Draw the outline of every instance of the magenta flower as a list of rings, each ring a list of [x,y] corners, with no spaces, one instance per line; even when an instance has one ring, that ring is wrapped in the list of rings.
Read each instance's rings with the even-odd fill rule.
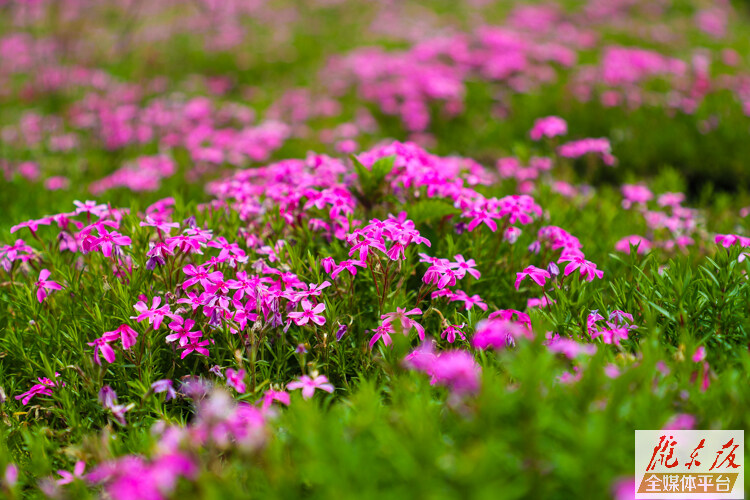
[[[334,269],[338,266],[337,265],[335,261],[332,257],[328,256],[330,257],[326,257],[321,260],[321,265],[326,273],[331,273],[333,269]]]
[[[471,275],[476,279],[479,279],[481,276],[480,272],[475,268],[476,266],[474,259],[465,260],[461,254],[457,254],[454,258],[456,262],[454,263],[450,263],[449,267],[456,270],[456,279],[462,279],[467,273]]]
[[[342,261],[333,269],[331,273],[331,277],[335,279],[342,271],[346,270],[354,277],[357,273],[357,267],[366,268],[367,266],[365,262],[350,259]]]
[[[11,227],[10,232],[11,234],[23,228],[28,228],[32,233],[36,233],[39,225],[50,225],[52,220],[51,218],[46,217],[36,220],[31,220],[20,223]]]
[[[183,272],[190,277],[182,283],[182,288],[185,290],[194,284],[199,283],[206,289],[213,284],[212,283],[223,279],[223,275],[220,271],[209,272],[201,266],[195,266],[191,264],[184,267]]]
[[[503,319],[489,319],[480,321],[477,325],[475,334],[471,342],[475,348],[484,350],[490,348],[497,350],[504,349],[515,344],[516,339],[525,336],[525,332],[523,327],[515,322]]]
[[[262,409],[267,410],[271,405],[275,401],[276,401],[287,406],[290,404],[290,395],[285,391],[277,391],[268,389],[264,394],[262,401]]]
[[[190,342],[184,347],[180,357],[183,359],[188,355],[193,352],[197,352],[197,353],[205,356],[209,356],[209,350],[205,346],[209,345],[209,340],[199,341],[195,338],[190,338]]]
[[[14,488],[18,480],[18,473],[19,475],[18,467],[13,463],[9,463],[5,469],[3,478],[6,485],[11,488]]]
[[[131,239],[128,237],[114,231],[110,233],[100,227],[100,237],[94,239],[91,243],[91,250],[99,249],[103,253],[105,257],[111,257],[114,250],[118,247],[131,245]]]
[[[110,364],[115,361],[115,353],[113,349],[108,343],[113,339],[110,337],[104,336],[93,340],[95,341],[86,344],[95,348],[94,354],[96,364],[101,365],[100,355]]]
[[[501,217],[497,214],[488,212],[485,208],[478,210],[472,210],[462,215],[465,217],[470,217],[472,218],[467,227],[467,231],[471,232],[479,225],[483,223],[493,232],[497,231],[497,223],[493,220]]]
[[[431,267],[426,271],[423,277],[423,282],[436,285],[438,289],[443,289],[447,287],[456,285],[460,272],[459,270],[455,270],[451,267],[451,263],[446,259],[435,259],[432,263]]]
[[[750,238],[732,234],[717,234],[715,237],[715,243],[727,248],[739,243],[743,247],[750,247]]]
[[[478,294],[470,296],[462,290],[458,290],[454,293],[447,296],[451,302],[460,301],[464,302],[464,306],[466,310],[469,310],[475,305],[484,311],[488,311],[488,306]]]
[[[546,137],[550,138],[567,134],[567,124],[565,120],[556,116],[550,116],[548,117],[540,118],[536,120],[530,134],[531,139],[538,142],[542,137]]]
[[[389,322],[385,321],[374,330],[374,334],[369,342],[370,350],[378,340],[382,339],[385,345],[387,346],[391,345],[392,341],[390,334],[395,332],[394,331],[392,326]]]
[[[628,328],[624,327],[609,328],[611,329],[599,330],[591,333],[591,338],[595,339],[601,336],[604,343],[607,344],[615,344],[619,346],[620,340],[626,340],[628,337]]]
[[[291,390],[302,389],[302,395],[304,399],[308,399],[312,397],[316,389],[325,391],[330,393],[334,393],[334,386],[328,382],[327,376],[319,375],[314,378],[303,374],[298,381],[294,381],[287,384],[287,388]]]
[[[174,333],[167,335],[165,339],[168,343],[179,341],[179,346],[184,347],[194,339],[202,338],[203,333],[200,331],[190,331],[195,324],[195,321],[191,319],[186,320],[179,316],[173,316],[174,321],[168,324],[168,326]]]
[[[627,209],[631,208],[634,204],[642,205],[645,206],[647,202],[653,199],[653,193],[645,186],[637,184],[625,184],[621,186],[621,192],[624,198],[622,204],[623,208]]]
[[[630,477],[628,478],[622,478],[615,481],[612,486],[612,491],[614,500],[633,500],[635,497],[635,492],[637,488],[635,477]]]
[[[408,316],[417,315],[421,315],[422,313],[421,309],[416,308],[406,311],[405,308],[401,308],[397,307],[397,311],[385,314],[380,317],[387,323],[393,325],[395,320],[400,323],[404,335],[408,335],[409,332],[413,327],[418,333],[420,340],[424,340],[425,334],[424,327],[412,319],[408,318]]]
[[[169,379],[162,379],[152,383],[151,388],[155,393],[159,393],[166,392],[165,401],[175,398],[177,394],[173,387],[173,381]]]
[[[595,354],[597,349],[595,345],[578,342],[572,339],[557,337],[552,339],[546,344],[550,352],[560,353],[569,359],[573,359],[582,354],[590,356]]]
[[[542,287],[544,287],[546,280],[552,278],[549,272],[543,269],[538,268],[534,266],[528,266],[521,272],[517,273],[515,284],[515,289],[518,290],[520,285],[523,280],[527,277],[531,278],[535,283]]]
[[[179,223],[175,223],[162,220],[157,220],[152,217],[147,215],[144,222],[142,220],[139,224],[140,227],[155,227],[160,234],[169,235],[172,229],[176,229],[179,228]]]
[[[624,253],[629,253],[631,245],[637,247],[637,254],[644,254],[649,252],[652,247],[652,243],[644,237],[636,235],[630,235],[616,242],[614,249]]]
[[[165,316],[174,317],[169,309],[169,304],[159,307],[161,303],[161,297],[157,296],[152,298],[152,304],[150,309],[143,300],[137,302],[134,308],[139,314],[131,319],[135,319],[140,322],[147,318],[153,326],[154,330],[158,330],[160,327]]]
[[[138,334],[134,329],[125,324],[123,324],[115,330],[104,333],[103,338],[107,338],[107,342],[113,341],[109,339],[116,339],[120,337],[124,351],[135,345]]]
[[[463,340],[465,340],[465,335],[462,330],[465,326],[465,323],[458,325],[451,325],[447,328],[441,333],[441,338],[447,338],[447,342],[451,343],[455,342],[456,336],[457,335]]]
[[[706,350],[704,346],[699,346],[696,350],[691,359],[692,359],[693,362],[698,363],[704,361],[706,357]]]
[[[68,484],[72,482],[77,479],[82,479],[84,478],[83,474],[85,470],[86,466],[85,461],[77,461],[75,465],[72,473],[64,470],[58,470],[58,474],[62,477],[56,481],[58,485],[63,485]]]
[[[448,351],[438,354],[434,354],[432,343],[424,343],[406,356],[403,363],[409,368],[426,373],[431,376],[431,385],[439,384],[448,387],[455,396],[462,396],[478,392],[480,385],[481,368],[469,352],[461,350]]]
[[[54,281],[47,280],[51,274],[49,270],[43,268],[40,272],[38,280],[35,284],[37,291],[36,295],[39,302],[40,303],[46,298],[48,294],[47,290],[61,290],[63,287]]]
[[[245,370],[241,369],[237,371],[231,368],[226,371],[226,375],[227,385],[235,389],[239,393],[246,393],[246,385],[244,381],[244,378],[246,374]]]
[[[289,313],[288,317],[293,320],[297,326],[301,326],[305,325],[310,321],[318,325],[323,325],[326,321],[324,317],[320,314],[326,309],[325,304],[321,303],[313,306],[311,302],[307,300],[302,300],[301,303],[303,310],[302,312],[295,312]]]
[[[95,201],[89,200],[82,202],[76,200],[73,202],[76,207],[75,213],[78,214],[86,213],[95,215],[99,217],[103,216],[107,211],[108,207],[104,204],[99,204]]]
[[[603,276],[603,271],[597,270],[596,265],[592,262],[587,260],[582,256],[564,256],[559,259],[559,262],[569,262],[564,271],[564,276],[567,276],[579,268],[580,272],[580,275],[585,277],[587,281],[591,282],[595,277],[601,279]]]
[[[435,359],[428,373],[433,377],[431,383],[446,386],[455,394],[459,395],[472,394],[478,392],[480,385],[481,368],[476,362],[473,357],[469,352],[460,350],[442,352]]]
[[[614,166],[615,162],[615,158],[611,153],[611,148],[610,141],[605,138],[586,138],[580,140],[568,142],[562,145],[558,148],[558,152],[561,156],[569,158],[578,158],[587,154],[594,154],[599,155],[607,166]]]
[[[696,417],[690,414],[682,413],[678,413],[671,418],[665,424],[662,430],[690,430],[695,429],[696,424],[697,420]]]
[[[35,396],[40,395],[52,396],[52,388],[58,386],[65,386],[64,382],[55,382],[45,377],[38,378],[39,383],[34,385],[26,392],[14,397],[17,400],[21,400],[24,405],[28,404],[31,399]],[[59,373],[55,372],[55,378],[59,377]]]

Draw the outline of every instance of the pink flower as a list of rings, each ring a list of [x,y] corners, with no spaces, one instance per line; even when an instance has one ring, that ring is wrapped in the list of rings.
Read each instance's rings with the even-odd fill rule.
[[[636,486],[636,482],[634,476],[629,478],[619,479],[613,484],[612,488],[613,492],[614,500],[633,500],[635,497]]]
[[[275,400],[276,401],[283,404],[287,406],[290,404],[290,395],[285,391],[267,390],[264,394],[262,402],[262,409],[267,410]]]
[[[326,321],[324,316],[320,315],[326,308],[324,302],[313,306],[311,302],[305,299],[300,302],[303,309],[303,312],[295,312],[289,313],[288,317],[293,320],[297,326],[301,326],[305,325],[310,321],[318,325],[323,325]]]
[[[179,228],[179,223],[175,223],[169,222],[162,220],[157,220],[152,217],[147,215],[144,222],[142,220],[139,224],[140,227],[155,227],[160,234],[160,237],[163,234],[168,236],[171,232],[171,230]]]
[[[113,250],[120,246],[127,246],[131,245],[131,239],[114,231],[108,233],[104,228],[99,228],[100,237],[93,239],[91,246],[91,250],[99,249],[105,257],[111,257]]]
[[[138,334],[134,329],[125,324],[123,324],[115,330],[108,332],[104,333],[103,337],[108,339],[112,338],[115,339],[119,337],[122,343],[123,349],[128,350],[134,345],[135,345]]]
[[[63,485],[68,484],[72,482],[76,479],[83,479],[83,474],[85,470],[86,466],[85,462],[81,461],[77,461],[75,465],[72,473],[64,470],[58,470],[58,474],[62,477],[56,481],[58,485]]]
[[[20,223],[11,227],[10,232],[11,234],[23,228],[28,228],[32,233],[36,233],[39,225],[50,225],[51,221],[51,218],[46,217],[41,219],[35,220],[31,220]]]
[[[698,363],[704,361],[706,357],[706,350],[704,346],[699,346],[696,350],[692,357],[692,361]]]
[[[669,206],[672,207],[678,207],[681,203],[685,201],[685,195],[682,193],[678,193],[668,192],[664,193],[658,197],[657,202],[660,206],[665,207]]]
[[[51,274],[49,270],[43,268],[40,272],[38,280],[35,284],[37,291],[36,295],[39,302],[40,303],[46,298],[48,294],[47,290],[61,290],[62,286],[55,282],[47,280]]]
[[[518,290],[521,282],[527,277],[531,278],[535,283],[542,287],[544,287],[546,280],[552,278],[549,272],[543,269],[538,268],[534,266],[529,266],[522,271],[518,273],[516,278],[515,285],[516,290]]]
[[[550,117],[540,118],[536,120],[530,134],[531,139],[537,141],[544,137],[548,137],[550,138],[567,134],[567,122],[561,118],[554,116],[548,116]]]
[[[326,273],[331,273],[337,266],[336,262],[335,261],[332,257],[326,257],[321,260],[321,264]]]
[[[19,474],[18,467],[13,463],[9,463],[5,469],[3,478],[6,485],[11,488],[14,488],[18,480],[18,472]]]
[[[629,209],[634,204],[644,205],[653,198],[653,194],[646,186],[635,184],[625,184],[621,186],[621,193],[623,194],[624,198],[622,205],[624,209]]]
[[[190,338],[190,343],[183,347],[183,351],[180,356],[182,360],[188,355],[193,352],[197,352],[197,353],[205,356],[209,356],[209,350],[205,346],[209,345],[209,340],[200,341],[196,338]]]
[[[45,179],[44,185],[47,190],[55,190],[68,189],[70,183],[69,179],[63,176],[55,176]]]
[[[611,146],[609,140],[605,138],[586,138],[580,140],[568,142],[562,145],[558,148],[558,152],[561,156],[569,158],[578,158],[588,154],[595,154],[600,155],[605,165],[613,166],[615,162],[615,158],[611,153]]]
[[[573,359],[582,354],[590,356],[594,354],[597,349],[595,345],[582,343],[576,341],[572,339],[558,337],[549,341],[547,344],[548,349],[552,352],[562,354],[569,359]]]
[[[438,355],[433,362],[428,373],[433,377],[431,383],[443,385],[449,387],[454,393],[459,395],[476,393],[479,389],[480,383],[481,368],[476,362],[473,357],[469,352],[461,350],[445,351]]]
[[[729,234],[723,235],[718,233],[715,237],[715,243],[727,248],[739,243],[743,247],[750,247],[750,238],[744,237],[737,235]]]
[[[464,302],[465,310],[469,310],[475,305],[484,311],[488,311],[488,306],[478,294],[470,296],[462,290],[456,290],[456,292],[447,296],[451,302],[460,301]]]
[[[690,430],[694,429],[697,421],[696,417],[690,414],[680,413],[673,416],[664,426],[661,430]]]
[[[392,326],[389,322],[385,321],[374,330],[374,334],[369,341],[369,346],[371,350],[375,344],[378,340],[382,339],[384,344],[387,346],[391,345],[392,341],[390,334],[395,332]]]
[[[424,343],[405,357],[404,363],[408,368],[423,372],[431,376],[431,383],[448,387],[454,395],[459,396],[476,393],[479,389],[480,383],[481,368],[469,352],[461,350],[447,351],[436,355],[433,350],[433,343]]]
[[[456,340],[456,335],[460,336],[461,339],[465,340],[465,335],[462,330],[465,326],[465,323],[458,325],[452,325],[445,329],[441,334],[441,338],[447,338],[448,343],[452,343]]]
[[[38,378],[39,383],[34,385],[26,392],[14,397],[17,400],[21,400],[24,405],[28,404],[31,399],[35,396],[40,395],[53,396],[52,388],[58,386],[64,386],[64,382],[54,382],[47,378]],[[55,378],[59,377],[59,373],[55,372]]]
[[[483,223],[493,232],[497,231],[497,223],[493,220],[501,217],[497,214],[489,212],[485,209],[478,210],[472,210],[462,215],[465,217],[470,217],[472,218],[467,227],[467,231],[471,232],[479,225]]]
[[[246,386],[244,380],[246,373],[245,371],[241,369],[237,371],[231,368],[226,371],[227,385],[235,389],[239,393],[246,393]]]
[[[166,392],[165,401],[175,398],[177,394],[173,387],[173,382],[169,379],[161,379],[151,384],[151,388],[155,393],[159,393]]]
[[[166,342],[170,343],[176,341],[178,341],[180,347],[184,347],[194,339],[198,339],[202,337],[203,333],[200,331],[192,331],[192,327],[195,325],[195,321],[191,319],[186,320],[179,316],[173,316],[174,321],[170,322],[168,328],[175,333],[170,334],[165,337]]]
[[[620,340],[626,340],[628,337],[628,328],[624,327],[618,327],[602,330],[598,330],[592,333],[591,336],[592,339],[596,339],[597,337],[602,336],[603,342],[606,344],[614,344],[619,345]]]
[[[322,375],[316,376],[314,379],[306,375],[302,375],[298,381],[294,381],[288,384],[287,388],[291,390],[302,389],[302,395],[304,399],[308,399],[312,397],[316,389],[325,391],[331,393],[334,391],[334,386],[328,382],[327,376]]]
[[[174,316],[169,309],[169,304],[159,307],[161,303],[161,297],[155,296],[152,300],[152,304],[150,308],[144,303],[143,299],[135,304],[134,309],[140,314],[130,319],[135,319],[140,322],[147,318],[153,326],[154,330],[158,330],[160,327],[165,316],[174,317]]]
[[[587,260],[582,256],[564,256],[559,259],[559,262],[569,262],[564,271],[564,276],[567,276],[576,270],[580,268],[580,275],[585,277],[587,281],[591,282],[595,277],[601,279],[603,276],[603,271],[596,269],[596,264]]]
[[[612,379],[617,378],[620,374],[620,370],[615,364],[609,363],[611,364],[607,364],[604,368],[604,372],[607,377]]]
[[[100,354],[110,364],[115,361],[115,353],[113,349],[109,344],[111,337],[104,336],[96,339],[94,341],[86,344],[95,347],[94,355],[96,364],[101,365]]]
[[[636,235],[632,235],[621,239],[615,245],[615,250],[625,253],[630,253],[630,246],[637,246],[637,254],[646,254],[651,250],[652,246],[651,242],[644,237]]]
[[[489,319],[480,321],[477,325],[476,332],[471,342],[475,348],[484,350],[488,348],[492,348],[496,350],[500,350],[515,344],[516,339],[525,336],[524,328],[520,325],[514,322],[502,319]]]
[[[476,279],[479,279],[481,276],[480,272],[476,269],[475,270],[476,264],[474,259],[465,260],[461,254],[457,254],[454,258],[456,262],[448,264],[450,268],[456,270],[456,279],[462,279],[467,273],[471,275]]]
[[[418,323],[407,317],[413,315],[421,315],[422,313],[421,309],[416,308],[406,311],[405,308],[401,308],[397,307],[397,311],[385,314],[381,316],[385,323],[392,325],[394,324],[394,320],[399,322],[401,326],[404,335],[408,335],[408,333],[413,327],[418,333],[420,340],[424,340],[425,332],[424,328]]]
[[[77,200],[73,202],[76,207],[75,214],[89,213],[100,217],[107,213],[108,207],[104,204],[97,204],[97,201],[88,200],[85,202],[81,202]]]

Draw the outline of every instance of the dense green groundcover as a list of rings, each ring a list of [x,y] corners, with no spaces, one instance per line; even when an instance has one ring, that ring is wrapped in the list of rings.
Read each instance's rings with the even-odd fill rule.
[[[0,494],[9,498],[502,498],[563,499],[633,498],[635,429],[745,429],[750,427],[750,267],[748,230],[750,135],[750,20],[747,2],[651,1],[530,2],[196,1],[0,1]]]

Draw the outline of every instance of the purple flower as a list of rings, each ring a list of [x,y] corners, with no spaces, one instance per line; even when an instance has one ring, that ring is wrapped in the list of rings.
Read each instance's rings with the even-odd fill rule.
[[[159,393],[166,392],[165,401],[175,398],[177,394],[173,386],[173,381],[169,379],[162,379],[152,383],[151,387],[154,393]]]
[[[346,333],[349,327],[345,324],[340,324],[340,322],[335,335],[336,341],[340,341]]]

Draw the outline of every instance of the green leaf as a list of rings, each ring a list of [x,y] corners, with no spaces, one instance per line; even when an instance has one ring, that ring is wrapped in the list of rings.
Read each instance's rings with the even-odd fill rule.
[[[438,220],[448,215],[454,215],[461,212],[453,206],[445,201],[432,199],[430,200],[422,200],[413,204],[408,208],[407,213],[409,217],[414,223],[418,225],[426,222]]]

